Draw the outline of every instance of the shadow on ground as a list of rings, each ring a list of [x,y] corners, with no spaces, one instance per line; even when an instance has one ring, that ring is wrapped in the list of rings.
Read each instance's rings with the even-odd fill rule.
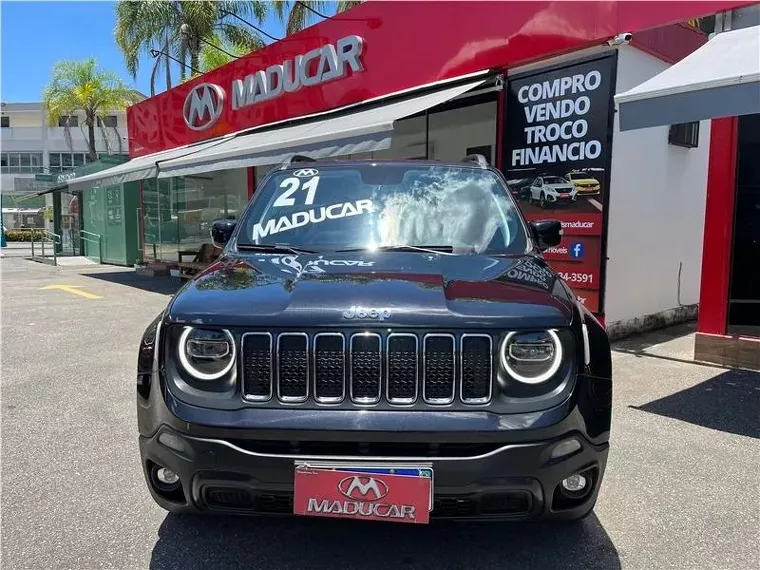
[[[689,388],[641,406],[630,406],[636,409],[676,419],[712,429],[760,439],[760,421],[757,414],[760,409],[760,373],[751,371],[730,369],[706,381]]]
[[[139,289],[160,294],[173,295],[185,284],[177,278],[165,277],[160,276],[154,277],[147,277],[139,275],[132,271],[118,271],[116,272],[104,272],[82,273],[83,277],[98,279],[112,283]]]
[[[175,515],[169,513],[160,527],[158,540],[153,550],[150,568],[154,570],[237,569],[255,570],[318,569],[432,569],[517,569],[526,568],[546,570],[596,569],[615,570],[621,567],[617,551],[594,514],[575,524],[434,524],[422,527],[384,523],[314,519]]]
[[[652,331],[642,334],[638,334],[613,342],[612,347],[613,351],[617,351],[631,353],[636,353],[641,352],[653,346],[687,336],[694,333],[696,329],[696,322],[692,321],[667,327],[662,329]]]

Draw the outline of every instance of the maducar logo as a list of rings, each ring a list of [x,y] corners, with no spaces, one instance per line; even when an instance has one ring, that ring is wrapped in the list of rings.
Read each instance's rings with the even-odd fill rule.
[[[183,108],[183,117],[186,124],[190,129],[198,131],[207,129],[214,125],[222,114],[224,108],[225,94],[224,90],[220,86],[209,83],[202,83],[193,87],[186,97]]]

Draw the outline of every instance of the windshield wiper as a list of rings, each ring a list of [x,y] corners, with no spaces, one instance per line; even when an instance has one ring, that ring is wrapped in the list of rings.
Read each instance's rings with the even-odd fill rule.
[[[295,254],[307,254],[316,253],[315,251],[285,244],[243,244],[237,243],[237,249],[273,253],[281,253],[285,252]]]
[[[372,249],[367,247],[336,250],[340,253],[346,252],[375,251],[416,251],[435,254],[444,253],[453,253],[453,246],[423,245],[419,246],[400,244],[401,245],[381,246]]]

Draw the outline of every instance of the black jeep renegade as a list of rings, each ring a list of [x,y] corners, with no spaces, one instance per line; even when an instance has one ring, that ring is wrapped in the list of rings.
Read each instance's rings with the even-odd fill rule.
[[[611,417],[611,356],[606,331],[543,260],[541,250],[561,243],[561,224],[556,221],[525,222],[501,173],[476,155],[458,164],[427,161],[371,161],[313,162],[299,157],[269,173],[239,219],[214,222],[211,239],[224,250],[219,259],[188,282],[147,329],[139,349],[137,403],[142,465],[152,497],[168,511],[287,514],[424,523],[437,518],[520,520],[542,518],[579,519],[593,510],[606,465]]]

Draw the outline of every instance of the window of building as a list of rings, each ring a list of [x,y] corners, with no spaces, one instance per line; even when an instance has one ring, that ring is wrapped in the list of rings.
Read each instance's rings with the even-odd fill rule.
[[[73,115],[71,116],[63,116],[59,118],[58,123],[58,127],[65,127],[68,120],[68,127],[78,127],[78,116]]]
[[[97,116],[97,126],[100,127],[104,126],[105,127],[118,127],[118,121],[116,115],[108,115],[102,118]]]
[[[248,182],[246,169],[242,168],[167,180],[146,180],[143,184],[144,257],[165,260],[178,260],[178,251],[196,251],[205,243],[209,243],[209,230],[214,220],[227,217],[239,218],[248,200]]]
[[[26,152],[3,152],[0,164],[0,169],[2,173],[11,174],[27,174],[40,173],[43,171],[42,164],[42,153]]]
[[[684,123],[670,126],[668,144],[690,148],[694,148],[698,146],[699,138],[699,122],[692,122],[688,123]]]
[[[51,172],[60,172],[72,169],[83,165],[90,162],[88,159],[88,153],[79,152],[75,153],[49,153],[49,168]]]
[[[10,117],[8,116],[0,116],[0,127],[3,128],[9,128],[10,126]]]

